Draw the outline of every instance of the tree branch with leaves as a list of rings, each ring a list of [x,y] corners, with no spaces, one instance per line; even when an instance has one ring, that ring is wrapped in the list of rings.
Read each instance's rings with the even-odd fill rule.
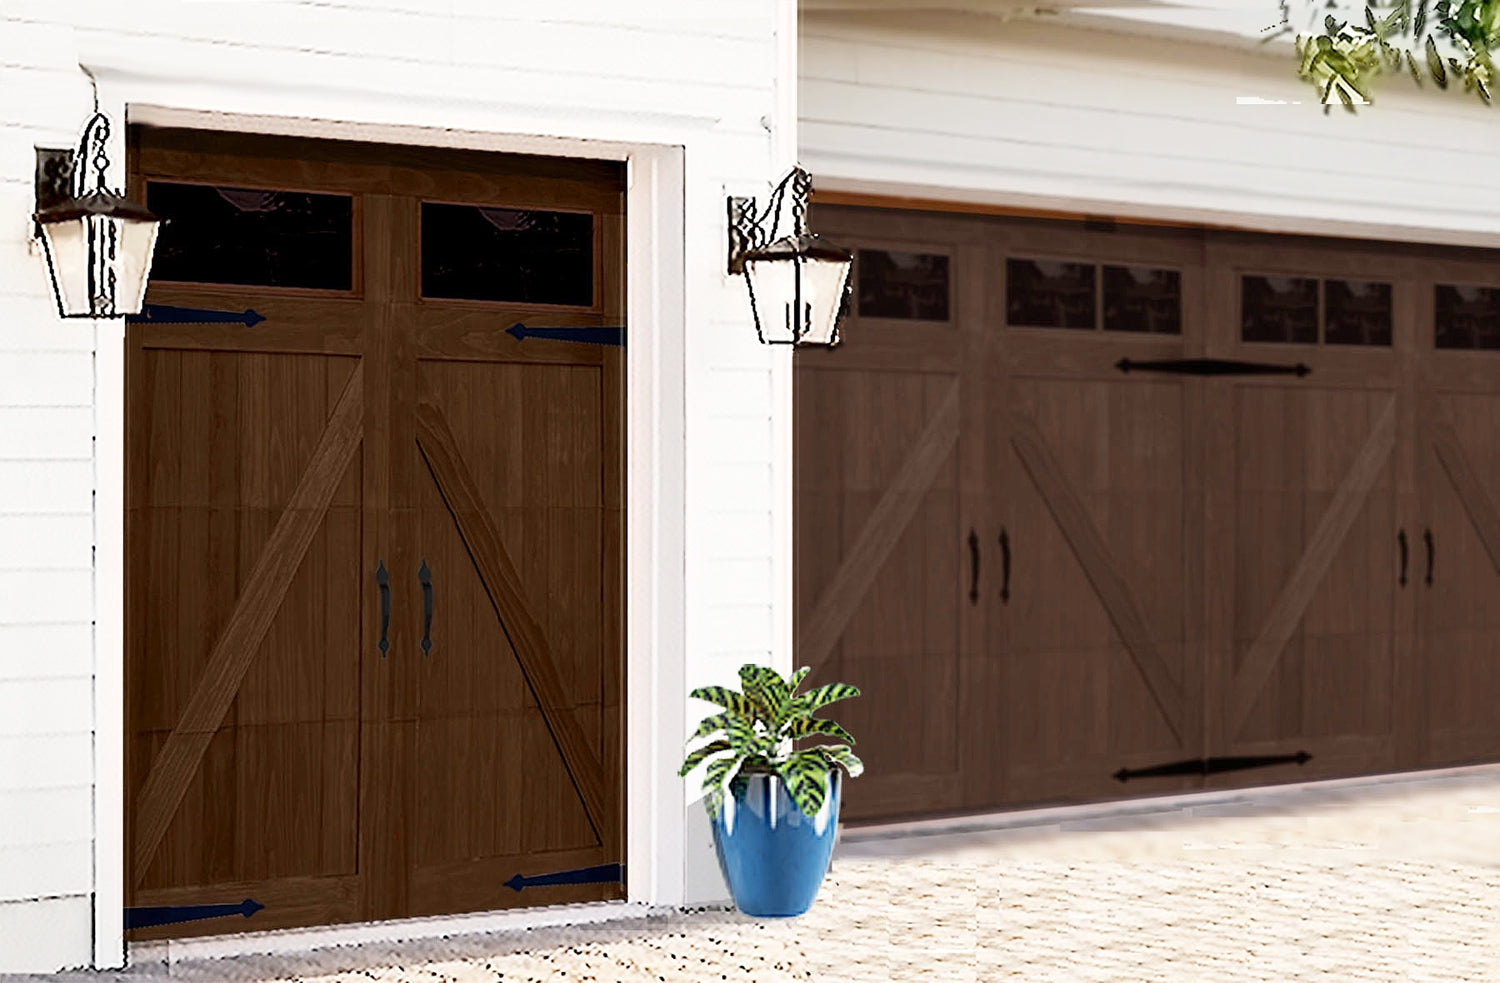
[[[1366,4],[1360,14],[1332,3],[1281,0],[1281,29],[1274,37],[1294,33],[1299,60],[1298,76],[1316,86],[1326,110],[1337,100],[1352,113],[1358,104],[1373,102],[1373,86],[1380,77],[1394,73],[1408,75],[1419,87],[1429,80],[1445,91],[1455,81],[1489,104],[1496,71],[1491,53],[1500,42],[1500,0],[1377,0]],[[1292,21],[1299,12],[1308,16],[1308,32],[1299,31]]]

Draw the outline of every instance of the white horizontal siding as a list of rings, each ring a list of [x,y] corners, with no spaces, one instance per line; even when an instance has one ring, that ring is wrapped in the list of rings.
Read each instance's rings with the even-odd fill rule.
[[[89,897],[85,894],[66,897],[52,897],[21,903],[0,903],[0,950],[8,970],[21,973],[48,973],[87,966],[92,932],[92,909]]]
[[[89,569],[93,535],[92,514],[86,512],[72,515],[52,514],[0,514],[0,568],[0,572],[34,570],[59,571]],[[86,614],[88,609],[84,605],[80,612]]]
[[[19,737],[0,737],[0,792],[63,788],[89,784],[91,780],[92,737],[88,734],[47,734]]]
[[[0,830],[4,831],[5,842],[12,847],[86,841],[92,834],[90,815],[92,789],[87,784],[72,787],[0,792]]]
[[[0,681],[82,677],[90,677],[93,671],[92,628],[86,621],[71,623],[37,624],[0,624]]]
[[[0,624],[21,625],[71,623],[87,619],[92,585],[92,574],[85,556],[78,570],[33,570],[24,572],[0,570]]]
[[[92,725],[92,676],[70,678],[44,678],[0,680],[0,737],[24,737],[28,735],[73,734],[88,734]],[[34,651],[29,654],[35,665],[33,672],[38,676],[47,676],[51,670],[47,651]]]
[[[772,413],[771,381],[769,372],[762,368],[729,369],[721,368],[713,370],[711,392],[706,409],[712,420],[770,420]],[[726,326],[723,330],[746,330],[748,326],[740,323],[732,328]]]
[[[758,657],[749,657],[724,668],[735,672],[743,662],[762,662],[772,646],[772,608],[766,603],[733,604],[720,602],[708,607],[707,616],[712,626],[709,647],[704,654],[711,658],[727,653],[752,653]]]
[[[82,513],[90,509],[92,501],[92,465],[89,461],[29,460],[0,459],[0,515],[12,516],[21,514],[43,516],[62,513]]]
[[[15,847],[0,847],[0,902],[88,893],[92,878],[90,840],[86,836],[73,842],[29,844]]]
[[[0,406],[0,459],[88,460],[91,456],[93,424],[90,392],[86,390],[81,393],[58,392],[58,399],[68,399],[73,405],[53,406]]]
[[[1254,49],[1116,34],[1059,21],[1006,23],[988,18],[804,17],[800,111],[802,156],[822,180],[819,186],[1088,208],[1117,206],[1121,214],[1246,218],[1280,228],[1299,223],[1364,223],[1371,227],[1485,236],[1500,230],[1500,205],[1490,193],[1489,163],[1500,151],[1500,132],[1489,110],[1472,97],[1415,90],[1406,79],[1391,78],[1360,114],[1324,113],[1312,88],[1295,79],[1295,61],[1286,49]],[[1287,101],[1287,105],[1238,105],[1244,96]]]

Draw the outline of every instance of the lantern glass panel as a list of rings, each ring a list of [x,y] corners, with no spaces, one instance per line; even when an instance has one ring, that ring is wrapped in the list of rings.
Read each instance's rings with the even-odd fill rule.
[[[89,290],[90,270],[88,217],[41,224],[42,237],[50,272],[54,281],[62,315],[67,317],[86,316],[91,312]]]
[[[852,265],[849,261],[822,259],[813,259],[802,262],[802,294],[805,304],[804,310],[810,314],[810,320],[802,325],[803,333],[799,340],[803,343],[829,345],[834,341],[838,317]]]
[[[116,283],[116,314],[135,314],[141,311],[148,282],[152,257],[159,227],[158,222],[135,219],[120,220],[119,246],[117,254]]]
[[[763,341],[775,344],[787,344],[796,342],[793,300],[796,295],[797,279],[797,264],[787,259],[748,259],[744,266],[755,318]]]

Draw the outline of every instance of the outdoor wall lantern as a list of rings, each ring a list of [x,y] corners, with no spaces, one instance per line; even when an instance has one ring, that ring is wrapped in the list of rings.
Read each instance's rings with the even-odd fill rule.
[[[39,148],[36,181],[37,210],[34,216],[43,246],[59,313],[66,318],[111,318],[141,311],[160,220],[146,208],[105,187],[108,162],[105,146],[111,129],[106,115],[96,111],[85,127],[77,152]],[[91,170],[97,179],[91,189],[88,184]]]
[[[849,250],[825,242],[804,229],[811,178],[799,165],[773,190],[764,213],[756,217],[754,198],[729,197],[729,273],[745,275],[757,332],[762,343],[833,346],[838,343],[838,320],[846,302],[853,257]],[[779,236],[782,214],[790,210],[791,233]]]

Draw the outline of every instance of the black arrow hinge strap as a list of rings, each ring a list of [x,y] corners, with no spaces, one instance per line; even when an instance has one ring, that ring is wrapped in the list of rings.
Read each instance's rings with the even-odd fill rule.
[[[1293,763],[1301,766],[1313,757],[1303,749],[1293,754],[1262,756],[1238,756],[1189,759],[1136,769],[1120,768],[1113,776],[1117,781],[1124,782],[1134,778],[1155,777],[1190,774],[1208,774]]]

